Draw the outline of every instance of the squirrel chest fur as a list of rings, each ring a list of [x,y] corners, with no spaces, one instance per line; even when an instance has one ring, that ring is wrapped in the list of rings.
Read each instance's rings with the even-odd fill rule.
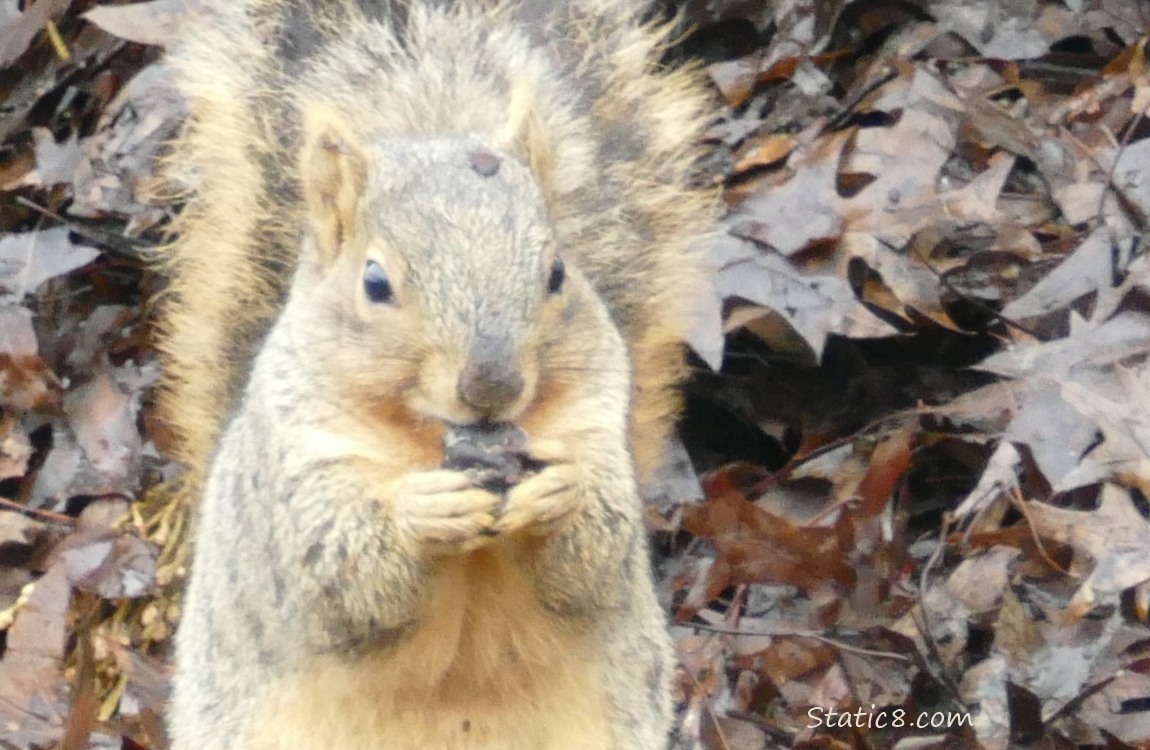
[[[172,57],[193,113],[171,163],[193,190],[167,263],[172,282],[165,327],[169,378],[164,407],[201,491],[192,569],[177,646],[177,670],[170,722],[175,750],[417,750],[658,750],[667,744],[673,656],[651,577],[638,482],[653,474],[673,420],[683,364],[680,344],[702,276],[696,241],[710,226],[713,201],[689,184],[704,100],[692,74],[657,69],[661,33],[639,22],[640,7],[602,0],[424,3],[381,0],[200,0],[187,40]],[[451,440],[476,432],[510,435],[524,442],[495,450],[500,469],[455,464]]]

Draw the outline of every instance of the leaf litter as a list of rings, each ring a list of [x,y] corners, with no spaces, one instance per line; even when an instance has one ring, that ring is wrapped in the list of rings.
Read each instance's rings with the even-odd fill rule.
[[[769,747],[1137,747],[1150,742],[1150,492],[1150,269],[1144,247],[1150,213],[1150,80],[1145,51],[1150,13],[1135,0],[737,2],[677,2],[686,26],[671,56],[703,63],[713,84],[715,106],[704,172],[720,186],[728,209],[710,251],[714,273],[689,342],[697,355],[682,432],[687,455],[650,516],[661,583],[679,653],[677,750],[756,750]],[[157,48],[182,34],[181,2],[123,5],[45,1],[0,6],[0,66],[8,73],[0,164],[0,667],[0,745],[17,748],[160,748],[171,633],[178,622],[186,527],[166,434],[150,408],[157,376],[151,308],[161,285],[143,261],[177,207],[156,164],[185,114]]]

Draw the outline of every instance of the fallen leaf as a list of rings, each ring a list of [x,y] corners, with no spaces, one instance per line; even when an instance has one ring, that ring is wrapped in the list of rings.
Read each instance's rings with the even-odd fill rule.
[[[45,187],[61,183],[71,183],[76,168],[80,160],[81,148],[78,138],[74,135],[62,143],[57,144],[50,130],[43,128],[33,128],[32,133],[35,143],[36,169],[24,175],[15,186],[34,186]]]
[[[1104,228],[1099,228],[1090,233],[1066,259],[1021,297],[1010,302],[1001,312],[1005,317],[1016,320],[1049,313],[1067,307],[1082,296],[1109,286],[1114,273],[1111,246],[1110,233]]]
[[[1081,617],[1090,612],[1099,602],[1115,602],[1122,591],[1150,579],[1150,522],[1138,511],[1128,489],[1105,483],[1102,488],[1098,509],[1090,511],[1067,510],[1038,502],[1028,502],[1028,517],[1038,536],[1069,545],[1076,551],[1076,568],[1085,578],[1068,606],[1068,616]]]
[[[182,29],[187,21],[189,4],[187,0],[153,0],[128,5],[95,7],[83,14],[83,18],[112,34],[132,42],[166,47],[179,40]]]
[[[715,286],[721,296],[740,298],[763,306],[779,315],[797,331],[816,354],[821,354],[828,337],[833,334],[863,338],[888,336],[896,333],[895,329],[872,314],[857,299],[846,281],[836,276],[806,272],[775,253],[763,252],[754,258],[729,265],[717,274]]]
[[[14,18],[8,18],[0,30],[0,69],[8,68],[20,58],[36,36],[41,32],[49,21],[58,17],[71,5],[71,0],[41,0],[24,8],[23,13]]]
[[[7,631],[6,648],[0,663],[0,722],[5,727],[4,738],[25,746],[52,746],[59,738],[67,711],[65,697],[62,693],[61,666],[67,635],[67,610],[70,599],[70,592],[64,567],[57,564],[36,581],[30,595],[17,614],[14,624]]]
[[[9,300],[18,302],[27,294],[33,292],[45,281],[72,271],[86,265],[100,255],[99,250],[74,244],[69,238],[69,231],[65,226],[46,230],[9,235],[0,239],[0,288]]]
[[[979,514],[1002,497],[1009,497],[1019,492],[1018,473],[1021,466],[1021,457],[1012,442],[1002,440],[996,448],[994,453],[988,462],[976,486],[952,513],[956,519],[961,519]]]

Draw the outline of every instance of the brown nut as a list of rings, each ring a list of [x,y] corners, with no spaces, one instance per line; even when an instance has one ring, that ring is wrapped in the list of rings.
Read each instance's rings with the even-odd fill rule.
[[[473,472],[479,485],[492,491],[503,492],[520,481],[524,475],[538,470],[541,466],[527,457],[527,434],[511,422],[451,425],[444,438],[445,468]]]

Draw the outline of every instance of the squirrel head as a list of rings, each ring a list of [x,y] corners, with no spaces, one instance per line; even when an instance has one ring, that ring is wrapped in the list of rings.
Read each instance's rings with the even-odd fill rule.
[[[590,285],[564,258],[551,229],[545,197],[531,168],[510,154],[487,146],[476,137],[390,137],[367,143],[353,136],[338,118],[328,118],[311,127],[301,164],[309,230],[293,295],[308,295],[310,315],[322,316],[307,326],[329,338],[316,337],[314,352],[336,387],[352,388],[354,402],[391,410],[400,405],[411,413],[456,424],[516,420],[547,392],[586,377],[596,352],[586,344],[603,338],[586,327],[604,324],[602,316],[579,314],[580,308],[600,304]]]

